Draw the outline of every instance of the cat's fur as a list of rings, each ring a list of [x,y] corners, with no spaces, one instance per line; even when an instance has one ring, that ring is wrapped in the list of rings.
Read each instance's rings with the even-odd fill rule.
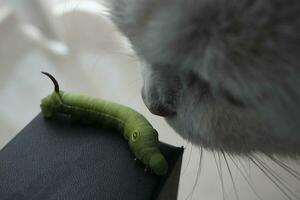
[[[286,155],[300,155],[300,4],[300,0],[109,0],[112,18],[121,32],[127,36],[137,54],[145,63],[143,75],[144,81],[143,98],[148,108],[154,113],[158,113],[166,117],[167,122],[183,137],[192,142],[211,149],[222,150],[230,153],[245,154],[257,151],[269,154]]]

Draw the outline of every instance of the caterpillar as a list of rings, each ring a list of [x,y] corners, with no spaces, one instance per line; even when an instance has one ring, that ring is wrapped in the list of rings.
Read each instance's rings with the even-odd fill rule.
[[[128,107],[112,102],[100,99],[79,94],[65,92],[60,90],[57,80],[50,74],[46,72],[41,72],[51,79],[54,85],[54,92],[42,99],[40,104],[42,115],[46,118],[50,118],[57,114],[64,114],[75,118],[82,122],[100,124],[110,128],[112,128],[122,133],[124,138],[128,141],[129,146],[135,157],[143,163],[146,167],[151,169],[154,173],[160,176],[166,175],[168,170],[168,164],[165,158],[160,151],[158,146],[159,142],[157,132],[143,115]]]

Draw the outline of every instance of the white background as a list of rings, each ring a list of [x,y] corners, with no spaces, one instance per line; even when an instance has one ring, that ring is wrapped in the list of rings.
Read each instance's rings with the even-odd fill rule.
[[[164,119],[153,115],[147,110],[141,99],[140,90],[142,83],[142,79],[140,71],[142,64],[131,50],[127,42],[108,19],[104,9],[97,2],[82,0],[55,0],[43,2],[41,10],[45,15],[43,19],[36,15],[35,8],[31,11],[23,5],[31,1],[13,0],[5,2],[0,0],[0,149],[4,147],[14,136],[40,112],[39,104],[41,98],[49,94],[53,89],[52,83],[39,72],[46,71],[52,73],[58,80],[63,90],[81,93],[106,99],[128,105],[145,115],[159,132],[161,141],[177,146],[186,146],[183,162],[178,200],[191,199],[215,200],[223,199],[222,182],[224,186],[224,198],[230,200],[237,199],[226,163],[222,156],[215,155],[204,150],[201,171],[199,167],[200,158],[199,147],[194,147],[183,140],[165,123]],[[239,199],[246,200],[259,199],[252,190],[256,191],[262,199],[278,200],[287,199],[272,182],[249,161],[240,159],[235,161],[243,173],[238,170],[233,162],[227,157]],[[299,182],[281,171],[274,163],[269,163],[272,168],[285,179],[296,195],[300,196],[300,189]],[[40,27],[40,33],[34,27]],[[195,186],[198,171],[199,177]],[[243,176],[248,177],[246,182]],[[296,164],[296,170],[300,171]]]

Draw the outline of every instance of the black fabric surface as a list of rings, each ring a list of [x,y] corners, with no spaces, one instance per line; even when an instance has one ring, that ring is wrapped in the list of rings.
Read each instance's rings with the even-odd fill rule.
[[[74,123],[66,118],[58,118],[50,120],[45,120],[40,114],[31,122],[7,145],[0,152],[0,200],[77,200],[81,199],[90,200],[140,200],[155,199],[160,192],[163,185],[167,177],[160,177],[144,171],[144,165],[138,161],[134,161],[134,157],[130,150],[126,141],[116,132],[95,127]],[[162,151],[169,163],[170,171],[176,162],[182,155],[182,149],[161,143],[160,146]]]

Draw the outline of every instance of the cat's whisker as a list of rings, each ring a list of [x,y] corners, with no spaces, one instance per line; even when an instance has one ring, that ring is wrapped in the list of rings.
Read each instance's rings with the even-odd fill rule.
[[[269,172],[270,175],[283,186],[286,190],[287,191],[291,193],[289,194],[293,194],[291,195],[297,198],[295,199],[300,199],[298,195],[293,192],[290,188],[292,188],[292,186],[287,183],[286,180],[285,180],[269,166],[260,159],[257,157],[253,156],[256,161],[268,172]]]
[[[248,160],[248,164],[246,167],[245,165],[239,157],[235,159],[239,160],[238,161],[240,165],[244,170],[249,179],[249,182],[250,180],[252,184],[253,182],[253,181],[251,177],[252,177],[251,174],[251,164],[249,160],[250,159],[246,159],[247,162]]]
[[[182,173],[183,176],[186,172],[190,163],[191,157],[193,150],[194,145],[192,143],[188,143],[192,145],[190,145],[191,147],[191,151],[190,149],[188,160],[186,165]]]
[[[251,169],[258,168],[255,172],[260,173],[284,199],[299,199],[300,194],[292,183],[284,176],[300,181],[300,172],[282,162],[278,155],[292,156],[300,153],[299,138],[297,134],[299,127],[300,100],[299,59],[299,19],[300,1],[283,2],[275,1],[198,1],[194,0],[176,1],[172,5],[155,0],[155,3],[133,1],[127,0],[120,1],[116,0],[111,3],[110,8],[112,21],[116,24],[115,30],[123,34],[128,38],[128,51],[130,58],[124,57],[125,62],[140,58],[140,63],[145,63],[143,71],[144,87],[143,92],[145,104],[151,109],[154,105],[164,106],[169,109],[159,109],[176,111],[176,115],[166,121],[184,138],[188,139],[196,144],[202,145],[211,150],[221,147],[221,151],[213,151],[214,158],[222,189],[223,200],[228,199],[241,199],[242,195],[237,177],[241,174],[258,199],[262,199],[257,193],[262,192],[261,197],[269,191],[260,191],[251,178]],[[185,153],[185,165],[182,174],[186,174],[197,150],[193,145]],[[198,181],[202,162],[203,151],[201,147],[197,178],[191,193],[188,197],[192,198]],[[276,157],[265,158],[258,154],[246,154],[250,151],[260,152],[264,151]],[[237,155],[242,155],[249,159],[244,159]],[[127,51],[124,47],[119,51]],[[300,157],[293,157],[299,161]]]
[[[283,169],[288,173],[298,180],[300,181],[300,173],[298,172],[294,169],[287,165],[283,162],[277,159],[273,156],[266,154],[272,161]]]
[[[287,198],[290,200],[293,200],[291,196],[281,187],[282,186],[275,181],[277,180],[274,180],[274,179],[268,170],[264,169],[264,167],[259,163],[251,156],[248,156],[248,157],[252,162],[253,163],[262,171],[260,172],[263,172],[272,183],[283,193],[286,197]]]
[[[232,155],[228,155],[231,160],[242,176],[249,186],[250,188],[259,200],[263,200],[258,194],[255,188],[254,187],[252,182],[250,178],[247,178],[247,174],[245,174],[246,172],[245,168],[244,169],[245,172],[243,172],[243,170],[239,167],[234,158]]]
[[[192,190],[186,198],[186,200],[192,198],[197,185],[199,181],[200,176],[202,168],[203,154],[203,148],[201,145],[199,148],[200,153],[200,157],[199,160],[197,173],[195,182],[194,183]]]
[[[222,168],[221,161],[220,157],[219,152],[217,152],[219,160],[216,159],[216,156],[214,151],[213,154],[214,158],[216,165],[216,166],[220,180],[222,192],[222,196],[223,200],[225,200],[225,195],[224,182],[222,172]]]
[[[236,198],[238,200],[239,200],[239,196],[237,190],[233,177],[228,161],[226,157],[226,155],[222,149],[221,152],[225,161],[230,177],[230,178],[232,182],[232,184]]]

